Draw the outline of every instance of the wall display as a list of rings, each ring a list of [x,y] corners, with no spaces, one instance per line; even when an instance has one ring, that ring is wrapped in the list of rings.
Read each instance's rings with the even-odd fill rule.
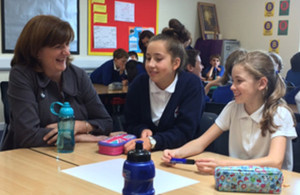
[[[271,21],[267,21],[264,23],[264,27],[263,34],[265,36],[271,36],[273,33],[273,22]]]
[[[59,0],[61,1],[53,0],[42,1],[38,0],[1,0],[1,15],[2,19],[1,23],[2,27],[2,53],[13,53],[14,48],[17,40],[23,28],[28,21],[33,17],[37,15],[53,15],[58,17],[64,20],[69,22],[72,27],[74,31],[75,35],[74,41],[70,45],[70,49],[71,53],[75,54],[79,54],[79,0]]]
[[[128,51],[130,50],[140,52],[140,50],[138,45],[139,35],[143,30],[150,30],[156,34],[158,27],[158,7],[158,0],[149,0],[145,1],[137,0],[89,0],[88,9],[88,55],[111,55],[115,49],[122,48]]]
[[[267,17],[273,17],[274,15],[274,2],[266,2],[265,5],[265,9],[264,16]]]
[[[203,40],[210,39],[217,39],[218,35],[220,34],[218,22],[217,13],[215,4],[199,2],[198,5],[198,14],[200,22],[201,33]]]
[[[279,20],[278,25],[278,35],[285,35],[285,37],[288,33],[288,20]]]
[[[272,52],[279,53],[279,40],[270,40],[269,45],[269,52]]]
[[[290,1],[288,0],[281,0],[280,3],[279,10],[279,14],[280,16],[284,16],[285,14],[285,16],[289,15],[289,13]]]

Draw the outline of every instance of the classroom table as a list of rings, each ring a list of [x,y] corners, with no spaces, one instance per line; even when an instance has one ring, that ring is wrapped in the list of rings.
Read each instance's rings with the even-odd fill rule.
[[[122,90],[110,90],[109,91],[108,86],[101,84],[93,84],[94,87],[97,93],[97,94],[101,95],[118,94],[126,94],[128,90],[128,86],[123,86]]]
[[[109,194],[112,192],[107,189],[83,180],[71,176],[60,171],[64,169],[75,167],[75,165],[59,160],[47,155],[28,149],[17,149],[13,150],[0,152],[0,195],[7,195],[18,194],[26,195],[28,194],[33,195],[58,194],[62,195],[67,194],[77,195],[86,194]]]
[[[193,179],[198,180],[199,183],[165,193],[163,193],[168,195],[179,194],[202,194],[206,195],[213,194],[227,194],[229,193],[219,192],[214,188],[215,183],[213,175],[202,175],[197,173],[195,165],[184,165],[178,164],[174,167],[168,167],[163,164],[161,160],[162,151],[151,152],[151,157],[155,164],[155,167],[165,171],[169,172]],[[75,165],[83,165],[108,160],[120,158],[126,159],[126,155],[112,156],[98,154],[98,147],[96,143],[77,143],[74,152],[69,154],[57,154],[54,147],[49,147],[31,148],[33,150],[46,155],[55,158],[59,158],[64,161],[72,163]],[[300,190],[300,175],[299,173],[283,170],[284,177],[284,181],[281,194],[284,195],[299,194]],[[209,152],[205,152],[201,154],[194,157],[195,158],[204,158],[230,159],[234,160],[233,158]],[[236,195],[244,195],[247,193],[233,193]],[[111,195],[116,193],[111,191]]]

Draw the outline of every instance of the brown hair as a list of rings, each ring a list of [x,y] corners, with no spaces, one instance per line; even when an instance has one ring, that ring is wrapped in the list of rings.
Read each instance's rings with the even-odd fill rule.
[[[127,53],[124,49],[120,48],[118,49],[116,49],[113,53],[113,59],[120,59],[124,57],[128,59],[129,57],[128,51]]]
[[[285,84],[283,80],[279,74],[277,74],[274,68],[274,60],[267,53],[260,51],[253,51],[244,56],[240,61],[235,64],[240,65],[244,67],[246,71],[247,71],[257,80],[263,77],[267,77],[268,83],[263,97],[265,104],[263,111],[262,118],[260,122],[260,126],[262,131],[262,135],[265,136],[267,131],[271,133],[275,132],[278,126],[274,124],[273,118],[277,111],[279,106],[282,106],[289,110],[295,122],[294,114],[283,99],[282,97],[285,95],[286,91]]]
[[[155,36],[150,39],[150,42],[157,41],[165,41],[166,43],[166,48],[167,50],[170,54],[173,60],[178,57],[180,58],[180,65],[178,69],[175,71],[182,71],[184,65],[186,61],[186,53],[183,42],[178,38],[185,35],[186,34],[179,34],[182,33],[186,33],[184,32],[176,32],[174,29],[170,28],[164,28],[161,34],[159,34]]]
[[[227,57],[225,65],[225,71],[223,75],[220,80],[220,81],[222,85],[226,85],[230,80],[231,82],[231,76],[233,65],[234,65],[236,61],[238,61],[247,54],[247,51],[244,49],[238,49],[234,51]]]
[[[13,58],[11,62],[11,67],[17,64],[20,65],[27,66],[35,70],[39,70],[41,66],[37,57],[39,51],[44,47],[52,47],[58,44],[68,43],[68,44],[74,40],[74,32],[72,28],[68,22],[62,20],[57,17],[49,15],[38,15],[29,20],[23,29],[17,41],[16,46],[14,50],[14,54]],[[67,59],[67,65],[69,65],[71,60],[69,56]]]

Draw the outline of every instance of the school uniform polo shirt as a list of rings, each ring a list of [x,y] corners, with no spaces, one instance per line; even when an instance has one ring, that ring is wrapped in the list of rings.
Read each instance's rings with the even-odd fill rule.
[[[166,89],[162,90],[149,78],[149,85],[150,95],[151,115],[153,123],[157,126],[164,110],[171,97],[172,93],[174,93],[176,85],[178,78],[177,73],[173,81]]]
[[[287,109],[283,107],[278,107],[276,115],[275,113],[273,123],[279,126],[275,133],[266,132],[266,136],[262,137],[261,130],[259,124],[262,118],[263,105],[256,111],[250,115],[246,112],[244,108],[244,104],[236,104],[235,101],[231,101],[223,110],[216,120],[216,123],[223,131],[230,130],[229,137],[229,153],[231,157],[242,159],[254,159],[263,157],[268,155],[271,142],[271,139],[277,136],[285,136],[287,139],[286,149],[284,161],[282,165],[282,169],[292,170],[293,164],[292,139],[296,138],[297,136],[295,129],[293,125],[294,124],[293,119],[290,113]]]

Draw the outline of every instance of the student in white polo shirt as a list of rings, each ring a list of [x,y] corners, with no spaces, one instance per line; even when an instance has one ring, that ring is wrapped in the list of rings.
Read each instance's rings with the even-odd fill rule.
[[[285,93],[285,85],[282,79],[274,69],[274,61],[267,53],[260,51],[254,51],[248,53],[245,57],[240,60],[233,66],[232,75],[233,82],[231,89],[234,94],[235,100],[229,103],[218,117],[215,122],[203,135],[179,148],[171,150],[165,150],[162,159],[164,162],[169,163],[172,157],[179,158],[183,158],[201,153],[205,148],[225,131],[229,129],[229,153],[231,157],[239,158],[241,160],[232,161],[213,159],[196,159],[196,165],[199,172],[207,174],[214,174],[215,167],[220,166],[231,166],[248,165],[267,166],[292,170],[293,166],[292,140],[297,136],[294,125],[295,125],[294,116],[292,112],[282,98]]]

